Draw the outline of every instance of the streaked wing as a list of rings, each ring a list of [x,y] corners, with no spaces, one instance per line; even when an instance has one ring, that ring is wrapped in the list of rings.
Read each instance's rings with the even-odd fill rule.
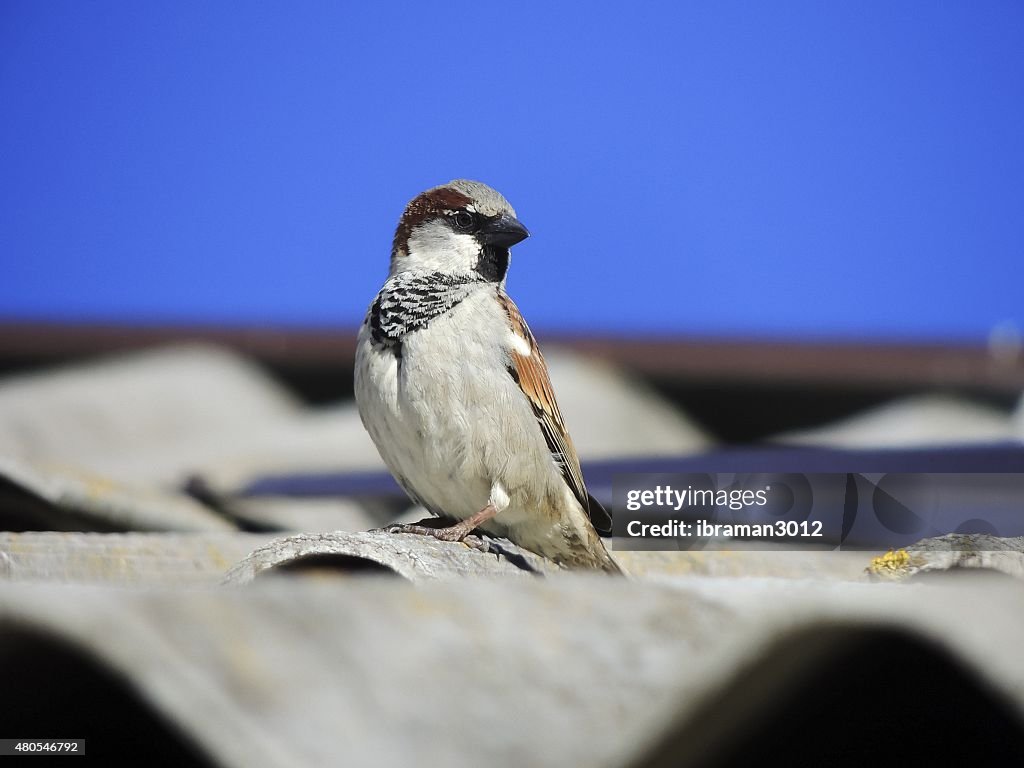
[[[511,332],[523,343],[514,345],[510,352],[511,363],[509,371],[531,404],[553,459],[569,487],[599,533],[610,532],[611,522],[606,511],[598,504],[592,505],[585,486],[577,454],[563,421],[551,384],[546,364],[535,339],[517,307],[510,297],[499,291],[498,298],[509,318]]]

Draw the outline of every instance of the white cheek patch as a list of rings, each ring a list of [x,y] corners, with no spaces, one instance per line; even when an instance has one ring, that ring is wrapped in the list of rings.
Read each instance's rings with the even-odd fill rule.
[[[513,350],[522,356],[527,357],[531,356],[532,352],[531,346],[528,341],[516,333],[511,331],[510,336],[510,344]]]
[[[443,272],[470,271],[479,259],[480,247],[473,236],[454,232],[444,222],[434,221],[419,226],[410,234],[408,245],[407,264]]]

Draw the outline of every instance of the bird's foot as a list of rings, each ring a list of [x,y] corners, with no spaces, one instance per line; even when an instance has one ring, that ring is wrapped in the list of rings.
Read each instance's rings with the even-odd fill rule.
[[[489,545],[481,537],[471,534],[473,530],[483,522],[491,518],[496,512],[493,506],[489,505],[469,518],[451,525],[443,525],[444,521],[437,518],[424,519],[414,524],[398,524],[387,526],[375,531],[389,533],[407,533],[430,536],[439,540],[453,542],[462,542],[471,547],[485,552],[489,551]]]
[[[438,528],[417,524],[396,524],[382,528],[374,529],[370,532],[391,533],[408,533],[429,536],[443,541],[460,542],[469,547],[485,553],[491,551],[489,543],[481,537],[473,534],[466,534],[458,538],[458,532],[452,532],[450,528]]]

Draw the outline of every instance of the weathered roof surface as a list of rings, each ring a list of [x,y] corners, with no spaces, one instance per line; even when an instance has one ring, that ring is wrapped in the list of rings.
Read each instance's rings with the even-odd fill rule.
[[[0,526],[26,531],[0,534],[0,717],[6,735],[82,738],[101,763],[238,766],[613,766],[914,763],[1015,764],[1024,747],[1024,622],[1023,539],[927,540],[897,552],[745,551],[734,541],[728,551],[614,552],[630,578],[567,573],[506,541],[490,542],[491,552],[414,536],[370,532],[407,508],[387,493],[355,492],[342,499],[237,494],[256,477],[381,467],[351,405],[311,412],[245,362],[209,349],[178,349],[0,385]],[[683,418],[623,377],[566,359],[559,390],[584,457],[643,454],[649,433],[654,454],[683,453],[708,444]],[[270,529],[303,532],[293,535],[243,532]],[[941,582],[915,580],[942,571]]]
[[[914,447],[941,444],[957,444],[962,445],[1024,440],[1024,398],[1015,415],[1008,416],[1004,411],[950,395],[924,394],[899,399],[851,416],[838,422],[790,432],[777,436],[776,441],[787,443],[852,448]]]
[[[131,685],[121,700],[106,701],[114,735],[121,706],[148,709],[168,732],[189,740],[213,764],[225,766],[412,765],[476,766],[655,765],[669,753],[682,765],[700,756],[675,738],[713,714],[721,724],[748,717],[771,720],[782,695],[804,697],[808,708],[827,682],[810,674],[841,660],[862,665],[868,652],[880,676],[869,684],[883,696],[897,696],[896,712],[905,716],[930,710],[914,691],[923,681],[910,675],[902,682],[886,661],[886,642],[896,651],[937,656],[931,690],[953,697],[980,695],[1019,729],[1004,732],[1009,743],[1020,745],[1024,700],[1022,589],[1017,583],[988,583],[981,601],[977,590],[878,584],[817,584],[807,581],[698,579],[686,584],[652,585],[617,578],[564,575],[546,578],[435,582],[421,587],[369,577],[327,581],[285,577],[240,588],[169,590],[23,585],[0,589],[0,672],[11,684],[4,693],[4,723],[20,723],[15,707],[49,701],[52,710],[89,707],[90,701],[61,701],[72,681],[49,680],[46,693],[17,670],[101,666]],[[776,686],[744,679],[752,667],[773,667]],[[727,750],[729,740],[699,739],[690,734],[695,748]],[[91,753],[112,749],[102,733],[88,733]],[[800,740],[802,722],[785,723],[787,739]],[[863,756],[853,736],[843,749]],[[858,707],[857,691],[841,689]]]
[[[42,531],[17,533],[0,532],[0,586],[5,582],[48,582],[129,586],[152,585],[179,586],[218,585],[228,569],[271,539],[269,535],[236,532],[197,534],[107,533],[75,533]]]
[[[355,572],[370,570],[393,573],[412,581],[476,577],[528,576],[559,571],[555,565],[505,540],[489,540],[490,553],[465,546],[444,544],[418,536],[375,533],[310,533],[282,537],[264,533],[83,533],[32,531],[19,533],[0,532],[0,581],[108,584],[126,586],[243,584],[273,570]],[[635,578],[662,582],[697,576],[811,579],[822,581],[862,579],[870,556],[861,552],[731,550],[615,552],[616,560]]]
[[[122,355],[47,372],[13,377],[0,382],[0,454],[31,463],[62,464],[128,483],[174,488],[196,474],[220,494],[236,491],[258,476],[276,473],[384,469],[351,401],[327,408],[306,408],[255,365],[226,350],[204,345],[179,345],[136,354]],[[672,455],[706,449],[712,442],[683,414],[653,392],[613,368],[553,349],[548,357],[553,383],[565,394],[563,408],[581,457]]]
[[[118,481],[74,466],[0,456],[0,529],[27,530],[116,531],[228,531],[237,529],[235,525],[186,495],[158,487]]]
[[[998,573],[1024,580],[1024,537],[1000,537],[982,534],[949,534],[942,536],[924,539],[909,547],[874,558],[866,571],[875,580],[894,581],[960,571],[983,571],[990,574]]]
[[[290,571],[315,568],[345,572],[361,571],[370,568],[375,571],[394,573],[412,581],[482,577],[533,576],[558,573],[560,569],[555,564],[506,540],[487,539],[488,552],[463,544],[449,545],[424,536],[376,532],[338,533],[301,534],[274,540],[255,550],[231,569],[224,578],[226,584],[246,584],[269,571],[286,569]]]

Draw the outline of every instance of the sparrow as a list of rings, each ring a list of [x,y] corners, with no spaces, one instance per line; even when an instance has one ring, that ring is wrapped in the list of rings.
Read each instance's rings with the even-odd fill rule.
[[[429,519],[414,525],[392,526],[385,530],[428,535],[447,541],[461,541],[476,530],[510,541],[566,567],[622,573],[602,543],[599,532],[611,533],[611,516],[586,490],[579,460],[556,401],[544,358],[520,311],[505,290],[511,247],[530,236],[505,198],[484,183],[459,179],[423,192],[408,203],[394,233],[388,277],[368,309],[358,335],[354,380],[355,395],[361,419],[387,467],[410,498],[441,520]]]

